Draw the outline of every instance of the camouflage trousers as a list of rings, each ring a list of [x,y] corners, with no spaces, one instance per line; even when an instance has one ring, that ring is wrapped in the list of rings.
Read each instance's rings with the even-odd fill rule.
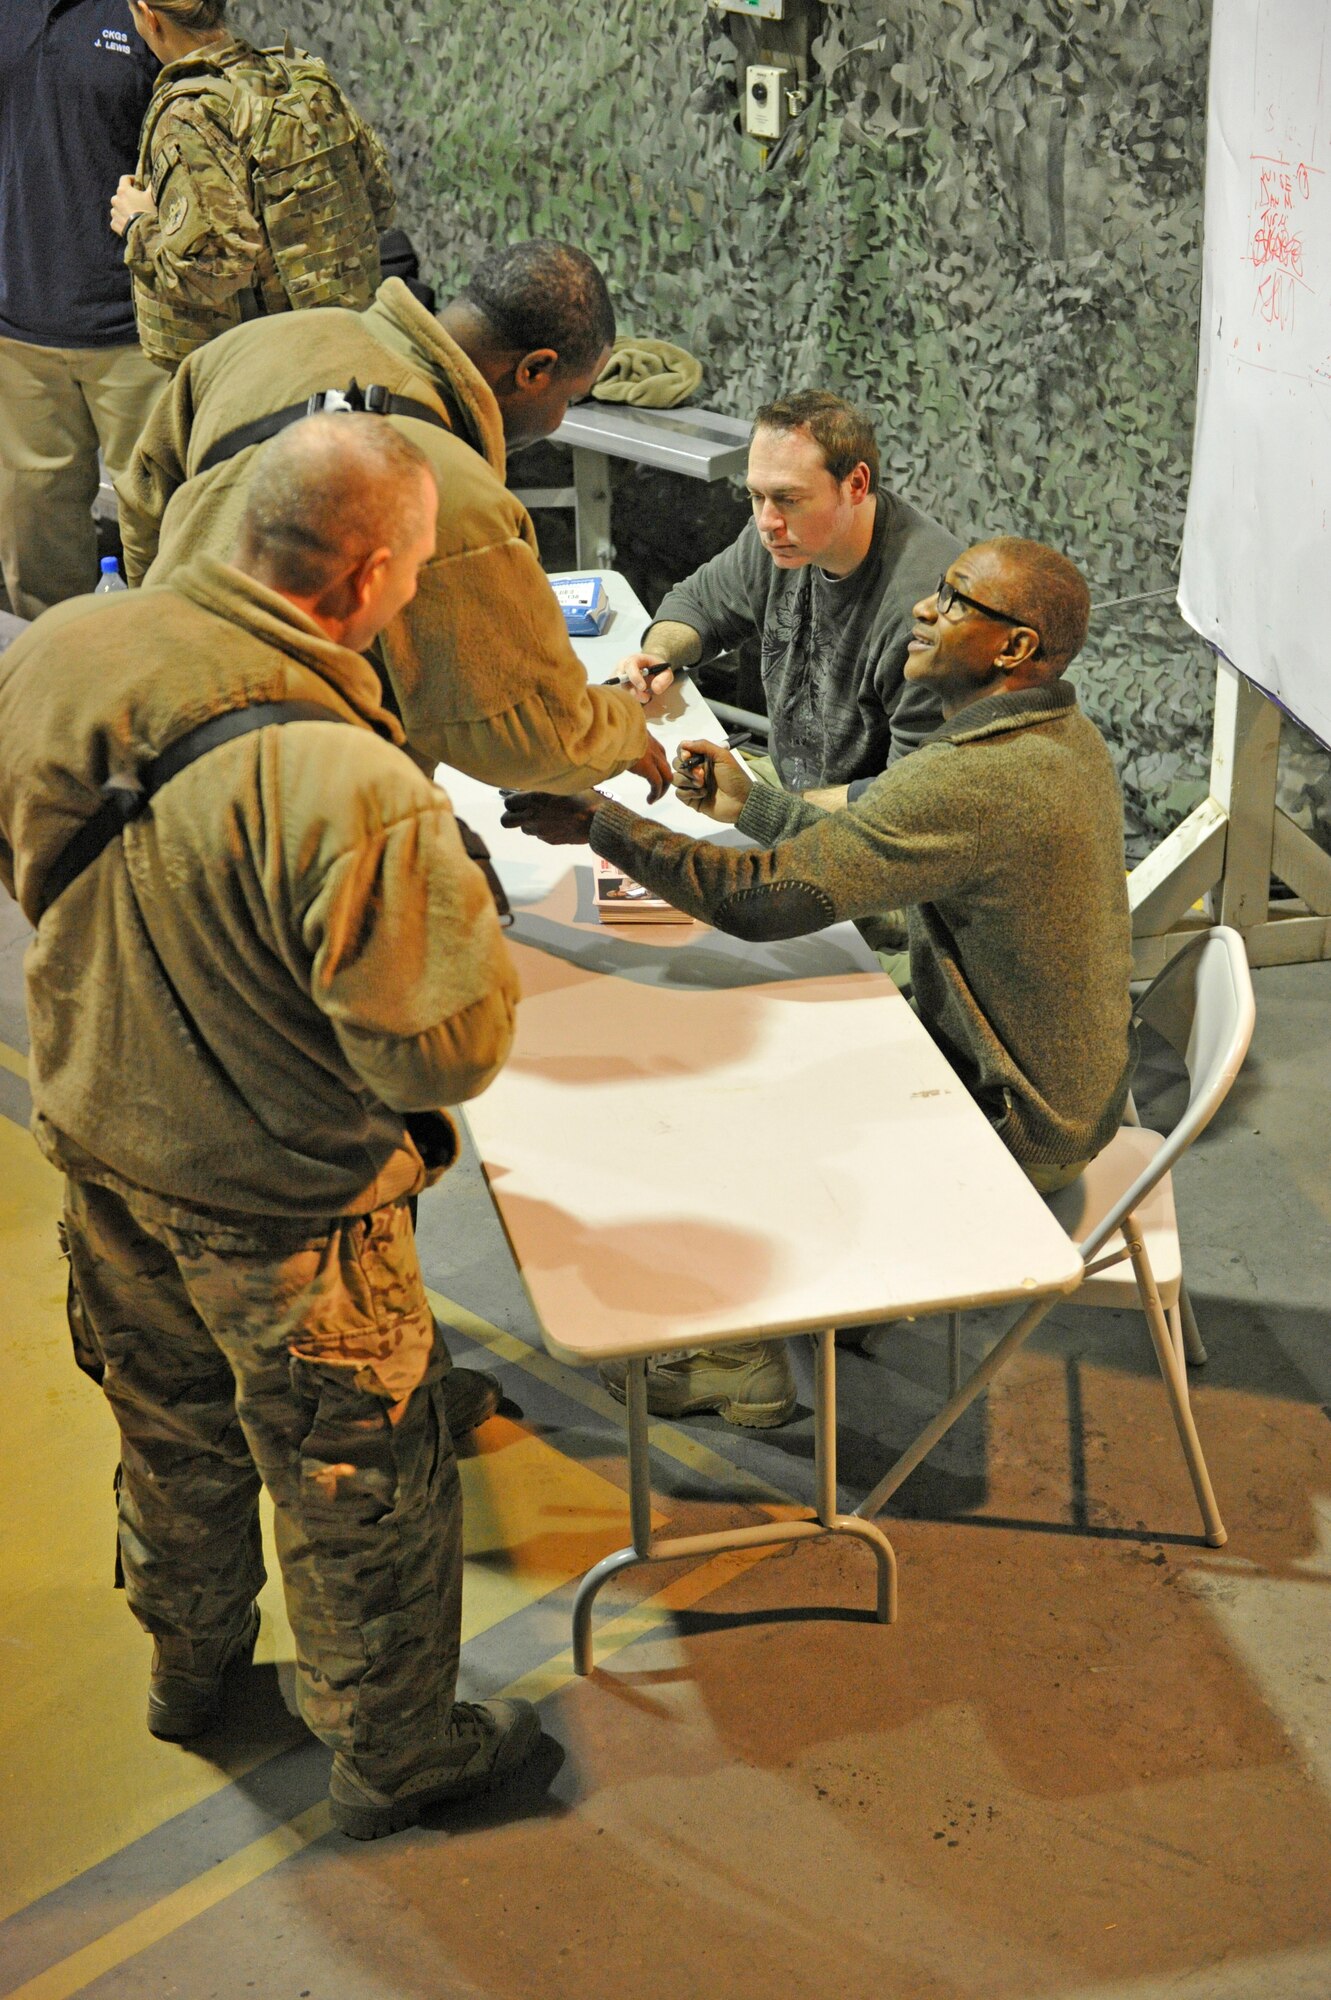
[[[118,1538],[128,1601],[140,1623],[163,1643],[172,1664],[202,1672],[244,1624],[265,1576],[257,1512],[261,1481],[275,1505],[276,1544],[297,1655],[297,1694],[304,1721],[374,1786],[391,1790],[412,1773],[443,1735],[454,1698],[459,1649],[462,1552],[460,1486],[439,1385],[448,1362],[425,1295],[406,1205],[324,1223],[225,1228],[189,1211],[161,1212],[99,1185],[67,1180],[64,1221],[70,1260],[70,1319],[77,1360],[99,1380],[121,1430]]]

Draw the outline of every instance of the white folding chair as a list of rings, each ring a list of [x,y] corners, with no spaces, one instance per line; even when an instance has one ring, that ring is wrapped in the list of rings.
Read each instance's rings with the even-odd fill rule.
[[[1161,1036],[1185,1062],[1189,1085],[1186,1107],[1167,1136],[1148,1130],[1131,1119],[1074,1184],[1047,1198],[1049,1205],[1077,1244],[1087,1267],[1084,1282],[1065,1302],[1077,1306],[1140,1306],[1147,1322],[1210,1545],[1221,1546],[1226,1538],[1190,1409],[1185,1364],[1206,1359],[1184,1283],[1171,1176],[1172,1167],[1207,1124],[1227,1095],[1247,1053],[1255,1020],[1255,1001],[1243,941],[1234,929],[1216,926],[1172,958],[1139,999],[1135,1018]]]
[[[1135,1018],[1159,1034],[1184,1060],[1189,1084],[1187,1105],[1167,1135],[1141,1127],[1129,1099],[1129,1120],[1074,1184],[1045,1198],[1083,1256],[1086,1272],[1080,1288],[1052,1304],[1084,1306],[1140,1306],[1146,1318],[1210,1546],[1227,1541],[1188,1402],[1186,1363],[1206,1360],[1183,1280],[1170,1169],[1216,1113],[1239,1071],[1252,1036],[1256,1007],[1242,937],[1229,927],[1214,927],[1191,942],[1169,962],[1138,1000]],[[1049,1307],[1042,1303],[1027,1310],[964,1384],[961,1380],[960,1314],[950,1315],[950,1401],[856,1511],[872,1517],[1028,1335]]]

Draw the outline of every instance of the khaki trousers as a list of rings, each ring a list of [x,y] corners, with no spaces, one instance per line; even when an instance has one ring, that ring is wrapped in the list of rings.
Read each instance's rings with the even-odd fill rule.
[[[144,357],[137,345],[98,349],[48,348],[0,338],[0,567],[13,612],[29,619],[58,602],[93,589],[97,581],[97,543],[91,509],[99,487],[98,448],[113,479],[127,466],[146,419],[167,377]]]
[[[406,1205],[322,1223],[223,1229],[187,1212],[170,1226],[103,1186],[67,1181],[64,1224],[70,1261],[70,1321],[77,1360],[100,1383],[120,1426],[119,1545],[128,1602],[143,1627],[170,1644],[171,1661],[205,1666],[243,1626],[264,1577],[257,1508],[261,1482],[274,1501],[276,1544],[297,1655],[297,1696],[304,1721],[371,1785],[392,1791],[430,1759],[447,1732],[459,1658],[462,1557],[462,1494],[439,1386],[445,1359],[425,1294]]]

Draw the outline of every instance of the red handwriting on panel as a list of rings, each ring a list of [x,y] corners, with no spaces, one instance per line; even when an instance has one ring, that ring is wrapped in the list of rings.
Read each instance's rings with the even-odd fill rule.
[[[1300,230],[1300,212],[1310,198],[1313,174],[1319,172],[1303,162],[1253,154],[1253,162],[1258,171],[1258,186],[1253,205],[1248,257],[1258,278],[1254,309],[1266,325],[1287,329],[1292,321],[1298,289],[1304,280],[1303,239]]]

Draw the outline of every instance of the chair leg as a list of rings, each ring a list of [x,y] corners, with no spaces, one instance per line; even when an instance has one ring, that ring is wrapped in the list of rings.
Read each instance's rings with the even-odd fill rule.
[[[960,1388],[962,1379],[961,1314],[957,1310],[949,1313],[949,1395],[954,1397]]]
[[[1178,1304],[1182,1328],[1184,1356],[1188,1365],[1195,1367],[1204,1365],[1209,1357],[1199,1332],[1186,1286],[1181,1281]]]
[[[1132,1260],[1140,1298],[1170,1403],[1209,1545],[1224,1546],[1227,1536],[1217,1505],[1189,1403],[1185,1369],[1176,1352],[1169,1322],[1163,1307],[1135,1217],[1129,1216],[1123,1221],[1122,1232]]]
[[[1180,1308],[1177,1304],[1167,1309],[1167,1319],[1173,1347],[1180,1367],[1186,1366],[1184,1335]]]

